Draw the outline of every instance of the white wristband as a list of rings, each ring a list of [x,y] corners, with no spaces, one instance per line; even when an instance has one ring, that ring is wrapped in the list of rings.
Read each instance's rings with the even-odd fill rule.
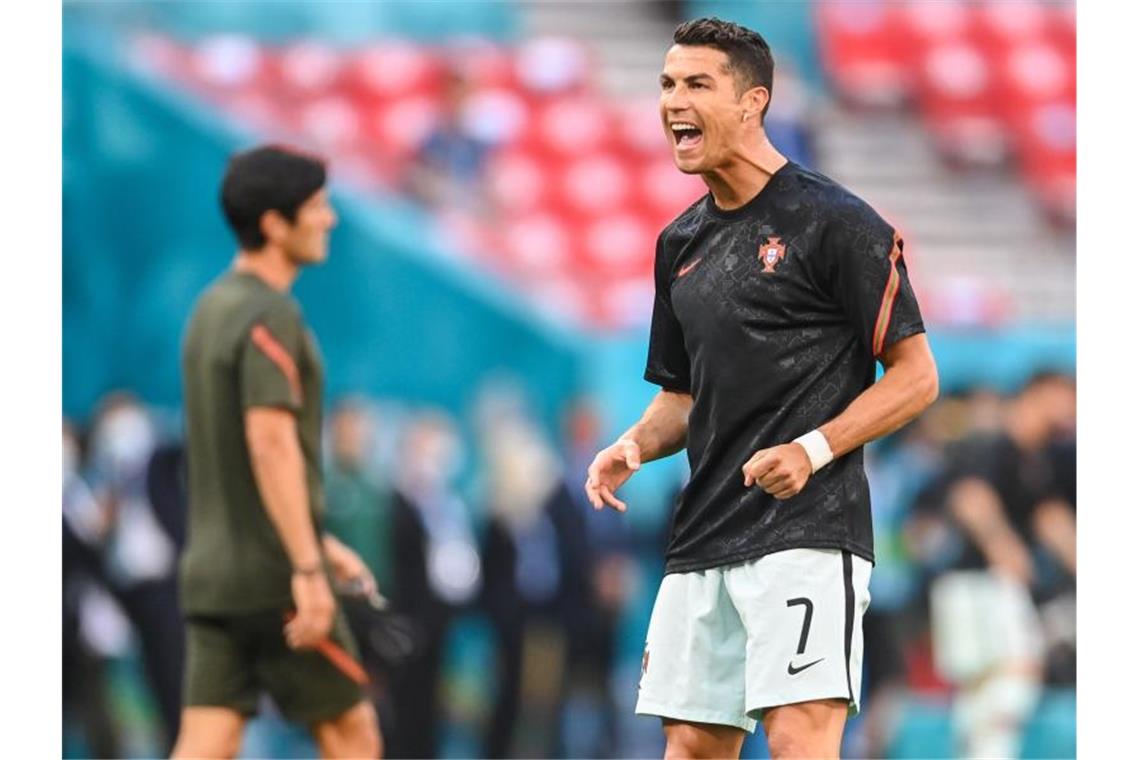
[[[833,453],[825,437],[819,430],[815,429],[793,440],[793,442],[801,445],[807,453],[812,466],[813,475],[833,460]]]

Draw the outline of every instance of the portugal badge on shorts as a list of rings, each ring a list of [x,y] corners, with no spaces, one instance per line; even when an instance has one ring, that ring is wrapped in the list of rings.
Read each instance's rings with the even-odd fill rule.
[[[764,265],[763,273],[775,273],[777,264],[785,258],[785,247],[780,241],[780,237],[769,236],[766,242],[761,244],[758,254],[760,260]]]

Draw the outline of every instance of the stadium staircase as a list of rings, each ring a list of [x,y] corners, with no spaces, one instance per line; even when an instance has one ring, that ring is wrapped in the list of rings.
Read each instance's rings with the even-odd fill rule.
[[[965,320],[996,321],[1011,314],[1027,321],[1072,321],[1075,311],[1075,265],[1073,232],[1054,229],[1044,223],[1026,187],[1010,174],[997,171],[957,171],[944,163],[931,143],[929,133],[914,115],[863,113],[832,104],[823,106],[813,118],[819,170],[855,191],[899,227],[912,243],[908,259],[917,286],[938,281],[940,288],[928,294],[943,323]]]

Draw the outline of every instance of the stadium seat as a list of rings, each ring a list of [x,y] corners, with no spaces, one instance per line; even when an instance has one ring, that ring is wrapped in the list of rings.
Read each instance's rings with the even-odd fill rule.
[[[647,163],[639,172],[638,195],[648,216],[660,222],[657,226],[662,226],[698,199],[707,193],[707,188],[698,176],[681,174],[676,168],[670,156]]]
[[[542,162],[526,151],[520,150],[501,151],[491,158],[488,165],[488,189],[494,205],[508,216],[517,216],[532,212],[546,205],[549,201],[548,192],[549,184],[546,170]]]
[[[630,170],[626,163],[614,155],[603,153],[596,153],[579,160],[569,162],[557,177],[557,189],[563,206],[572,215],[587,217],[597,215],[625,204],[628,200],[632,191],[633,182]]]
[[[825,2],[817,6],[818,27],[823,64],[842,99],[859,106],[878,107],[896,107],[904,103],[910,90],[911,78],[905,62],[906,47],[888,3],[859,3]]]
[[[526,138],[537,149],[558,156],[579,156],[605,148],[614,132],[612,114],[597,99],[581,96],[570,96],[541,104],[538,108]]]
[[[601,216],[584,228],[583,241],[586,264],[609,277],[652,277],[656,231],[640,216],[628,211],[620,211],[615,213]]]
[[[546,212],[538,212],[508,222],[503,233],[504,252],[509,263],[517,272],[526,274],[541,273],[550,274],[567,265],[571,258],[571,239],[565,224],[557,215]]]
[[[430,96],[438,93],[442,68],[439,61],[422,48],[403,42],[387,42],[352,54],[345,75],[345,83],[354,96],[367,102],[387,101],[416,96]]]
[[[271,59],[271,68],[275,74],[285,97],[308,98],[329,93],[337,87],[343,70],[343,59],[336,50],[328,46],[312,40],[303,40],[286,47]]]
[[[590,56],[580,43],[568,38],[540,37],[528,40],[519,48],[515,58],[515,77],[524,89],[535,96],[548,96],[578,94],[587,90],[589,84],[588,73],[591,68]]]
[[[949,159],[969,164],[1000,164],[1008,156],[1008,143],[1005,129],[1000,118],[1001,105],[993,71],[980,48],[964,40],[936,44],[927,50],[922,61],[919,90],[923,116],[932,129],[940,148]]]

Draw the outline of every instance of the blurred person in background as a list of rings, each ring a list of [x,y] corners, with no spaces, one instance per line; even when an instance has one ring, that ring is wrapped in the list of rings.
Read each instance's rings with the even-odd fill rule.
[[[329,232],[337,221],[326,191],[326,165],[315,157],[268,145],[232,156],[220,188],[222,208],[240,247],[232,266],[198,298],[186,332],[182,359],[190,501],[188,540],[181,562],[182,607],[186,617],[187,660],[182,727],[174,753],[178,757],[231,757],[238,753],[246,720],[256,712],[260,692],[268,692],[286,719],[309,727],[324,757],[378,757],[382,749],[377,718],[362,689],[369,679],[357,661],[355,644],[335,603],[329,581],[375,583],[357,555],[321,529],[324,500],[321,466],[322,363],[313,337],[290,290],[301,269],[326,259]]]
[[[937,374],[902,256],[903,240],[869,206],[832,181],[785,159],[769,142],[762,126],[771,96],[773,64],[768,44],[754,31],[715,19],[700,19],[678,26],[661,75],[660,114],[679,170],[702,176],[710,191],[661,232],[656,255],[656,294],[645,378],[662,387],[639,421],[593,460],[585,486],[595,507],[627,508],[613,493],[644,463],[687,449],[693,474],[676,505],[666,568],[647,634],[637,712],[662,717],[669,756],[739,756],[745,735],[762,719],[773,757],[838,757],[846,716],[859,710],[864,613],[874,551],[862,446],[909,423],[937,397]],[[885,372],[876,383],[876,361]]]
[[[486,532],[483,547],[484,588],[483,601],[495,631],[497,646],[497,697],[482,751],[488,757],[563,756],[561,724],[571,651],[586,608],[588,573],[585,520],[566,489],[557,455],[521,403],[497,414],[483,409],[480,443],[486,458]]]
[[[595,513],[587,496],[580,486],[580,475],[588,469],[602,439],[602,419],[593,399],[583,397],[573,400],[567,407],[563,417],[564,461],[562,488],[576,512],[584,518],[586,543],[584,562],[586,585],[581,608],[575,611],[569,644],[568,687],[570,705],[590,712],[597,727],[595,731],[583,731],[568,722],[564,731],[564,747],[570,757],[612,757],[618,750],[617,704],[611,677],[617,665],[618,627],[629,598],[634,571],[632,535],[627,522],[616,512]]]
[[[463,71],[456,64],[445,72],[439,122],[428,134],[416,153],[407,181],[410,192],[430,206],[450,209],[455,208],[472,212],[481,212],[484,199],[481,182],[490,147],[470,132],[465,119],[465,108],[468,104],[471,87]]]
[[[63,426],[62,559],[62,658],[61,685],[62,707],[65,725],[77,723],[82,727],[85,755],[93,757],[119,757],[122,751],[105,693],[107,685],[104,658],[84,633],[85,609],[89,611],[92,586],[102,578],[101,546],[110,528],[111,515],[97,499],[81,473],[82,456],[79,438],[73,426],[66,419]]]
[[[375,418],[367,401],[356,396],[340,400],[334,407],[328,427],[330,450],[325,472],[326,502],[326,529],[355,551],[369,568],[381,593],[388,595],[392,592],[391,523],[388,486],[372,464],[371,458],[376,432]]]
[[[957,687],[953,717],[961,749],[969,757],[1018,756],[1023,725],[1037,704],[1050,644],[1065,644],[1065,601],[1058,608],[1060,640],[1051,642],[1035,602],[1058,599],[1058,592],[1075,589],[1075,507],[1065,496],[1049,447],[1068,422],[1071,383],[1061,375],[1042,373],[1033,377],[1001,410],[999,430],[974,432],[950,448],[944,473],[919,500],[916,521],[922,529],[915,543],[926,547],[925,563],[943,568],[930,585],[930,609],[935,661],[941,674]]]
[[[381,594],[390,596],[392,587],[392,563],[390,494],[372,465],[371,456],[375,445],[376,425],[372,409],[364,398],[348,397],[336,402],[327,429],[330,446],[325,471],[326,508],[325,530],[356,552],[368,567]],[[353,610],[345,607],[349,623],[359,644],[363,664],[370,677],[370,696],[379,717],[383,736],[393,732],[394,721],[387,686],[389,675],[387,664],[371,642],[371,632],[367,618],[353,614]]]
[[[411,421],[405,431],[393,483],[391,537],[393,582],[391,599],[394,611],[406,615],[413,622],[416,634],[415,651],[393,674],[390,686],[395,728],[388,740],[392,757],[429,758],[438,754],[441,720],[440,679],[448,637],[455,615],[475,600],[481,577],[480,561],[467,507],[458,492],[455,482],[463,462],[462,442],[451,419],[439,412],[428,412]]]
[[[179,611],[176,571],[177,542],[172,532],[179,516],[168,519],[156,511],[149,488],[150,467],[160,440],[149,413],[132,394],[114,391],[102,399],[91,426],[89,446],[89,470],[104,529],[82,532],[88,547],[98,553],[99,576],[130,621],[138,636],[144,669],[162,721],[162,745],[169,750],[179,729],[184,641]]]

